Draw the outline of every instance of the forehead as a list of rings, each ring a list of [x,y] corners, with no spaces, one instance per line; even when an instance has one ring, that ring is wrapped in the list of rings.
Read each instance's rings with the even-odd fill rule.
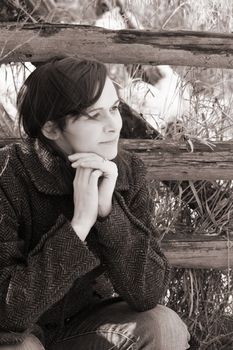
[[[115,88],[112,81],[109,77],[107,77],[105,83],[102,93],[98,100],[91,106],[87,109],[90,110],[97,108],[107,108],[111,106],[115,103],[118,98],[118,96]]]

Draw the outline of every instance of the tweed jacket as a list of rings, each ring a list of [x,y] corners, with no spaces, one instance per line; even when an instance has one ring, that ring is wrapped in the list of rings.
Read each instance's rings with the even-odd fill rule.
[[[166,290],[170,267],[158,244],[158,236],[153,224],[153,204],[145,177],[146,173],[144,164],[135,154],[121,150],[113,161],[117,164],[119,173],[113,195],[111,213],[105,218],[98,218],[87,237],[86,242],[80,240],[71,225],[74,210],[73,199],[73,181],[75,169],[57,154],[52,152],[40,140],[27,137],[24,142],[12,144],[0,149],[0,344],[11,344],[21,342],[27,334],[31,332],[37,335],[45,346],[53,341],[66,320],[91,309],[92,305],[105,298],[119,296],[133,308],[139,311],[144,311],[155,306]],[[68,186],[64,181],[64,175],[68,180]]]

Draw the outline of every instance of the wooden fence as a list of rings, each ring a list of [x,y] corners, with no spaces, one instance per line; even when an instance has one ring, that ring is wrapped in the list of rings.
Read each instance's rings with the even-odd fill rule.
[[[76,55],[77,57],[90,59],[95,58],[106,63],[126,63],[161,64],[228,68],[233,68],[233,34],[221,34],[217,33],[176,31],[178,32],[164,31],[160,32],[141,30],[123,30],[115,31],[97,27],[62,24],[23,24],[1,23],[0,28],[0,44],[1,50],[0,63],[17,62],[41,62],[53,57],[68,54]],[[148,178],[160,180],[233,180],[233,142],[213,142],[210,146],[195,142],[191,145],[187,143],[172,142],[157,140],[130,140],[122,139],[121,142],[125,148],[136,152],[145,162],[148,168]],[[170,262],[174,266],[192,268],[226,268],[233,265],[233,242],[222,237],[211,237],[204,235],[190,235],[187,239],[182,236],[173,235],[170,237],[166,236],[161,243],[162,247]],[[0,140],[0,147],[15,140],[15,139]]]
[[[160,64],[228,68],[233,68],[233,34],[225,34],[204,32],[184,31],[163,31],[159,32],[146,30],[112,30],[86,25],[58,24],[24,24],[0,23],[0,45],[1,49],[0,62],[28,61],[33,62],[44,61],[57,55],[71,54],[83,58],[91,59],[94,58],[106,63],[125,63],[130,64],[134,63],[153,64]]]

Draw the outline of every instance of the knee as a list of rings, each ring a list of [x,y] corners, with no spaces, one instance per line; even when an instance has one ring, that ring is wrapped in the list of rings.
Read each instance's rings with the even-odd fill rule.
[[[24,343],[22,343],[15,345],[6,345],[0,346],[0,350],[45,350],[44,346],[42,344],[38,338],[32,334],[28,335],[30,336],[27,336],[23,342]]]
[[[157,305],[156,307],[150,310],[140,313],[139,314],[137,320],[137,330],[139,338],[143,348],[143,344],[151,344],[151,348],[158,350],[166,349],[167,350],[184,350],[189,348],[189,344],[190,336],[187,327],[178,315],[174,311],[167,307],[162,305]]]

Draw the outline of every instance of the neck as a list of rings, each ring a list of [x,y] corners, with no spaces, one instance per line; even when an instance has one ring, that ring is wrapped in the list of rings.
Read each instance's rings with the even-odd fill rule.
[[[60,147],[59,146],[56,142],[47,138],[42,134],[38,138],[45,146],[49,151],[51,153],[56,156],[58,156],[64,160],[65,162],[70,164],[68,159],[67,156],[66,152]]]

